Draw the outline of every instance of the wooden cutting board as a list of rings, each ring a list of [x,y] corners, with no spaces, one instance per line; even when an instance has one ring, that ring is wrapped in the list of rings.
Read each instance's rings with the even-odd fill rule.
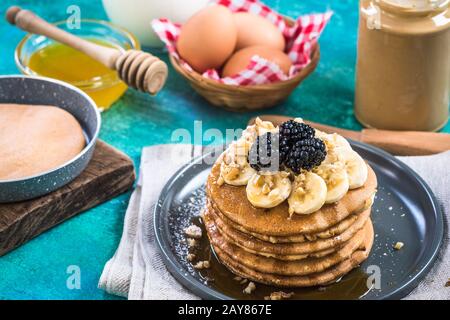
[[[23,244],[54,226],[81,212],[93,207],[114,197],[131,188],[135,179],[135,172],[132,160],[128,156],[102,141],[98,141],[93,157],[88,166],[81,175],[67,185],[56,191],[43,197],[18,203],[0,204],[0,256]]]

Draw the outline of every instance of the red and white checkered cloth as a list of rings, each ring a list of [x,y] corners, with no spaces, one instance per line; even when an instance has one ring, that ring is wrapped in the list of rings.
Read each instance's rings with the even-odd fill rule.
[[[207,70],[203,74],[204,77],[216,80],[222,83],[233,85],[254,85],[286,80],[292,77],[310,62],[311,49],[317,40],[333,13],[330,11],[319,14],[313,14],[301,16],[297,18],[293,26],[288,26],[281,15],[257,0],[214,0],[210,2],[228,7],[233,12],[249,12],[263,17],[271,21],[282,33],[286,40],[286,52],[293,62],[289,75],[285,75],[281,70],[278,65],[260,57],[255,55],[250,62],[247,69],[234,76],[221,78],[218,71],[214,69]],[[180,33],[181,25],[171,22],[166,18],[152,20],[152,26],[155,32],[165,44],[170,54],[182,61],[184,67],[192,71],[192,68],[185,62],[181,60],[178,54],[176,50],[176,42]]]

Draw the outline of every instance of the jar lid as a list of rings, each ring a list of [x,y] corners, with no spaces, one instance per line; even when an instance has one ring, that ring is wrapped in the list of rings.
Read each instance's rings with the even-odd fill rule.
[[[450,0],[361,0],[360,14],[365,17],[367,29],[383,30],[387,32],[416,35],[434,33],[446,30],[450,27],[450,12],[449,8]]]
[[[391,9],[399,13],[414,14],[426,14],[437,10],[438,11],[442,10],[448,7],[450,0],[375,0],[374,2],[382,7],[387,10]]]

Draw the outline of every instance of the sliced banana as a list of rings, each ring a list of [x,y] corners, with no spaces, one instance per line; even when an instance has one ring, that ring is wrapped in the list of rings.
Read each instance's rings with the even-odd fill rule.
[[[258,116],[255,120],[255,124],[247,126],[247,128],[243,131],[240,139],[245,140],[251,144],[252,144],[256,141],[257,137],[258,136],[263,134],[267,132],[277,132],[278,128],[274,126],[272,122],[268,121],[263,121]]]
[[[249,166],[241,167],[235,164],[226,165],[225,163],[221,163],[221,177],[223,178],[224,182],[230,185],[238,186],[242,186],[246,185],[252,176],[255,172],[255,170]]]
[[[252,144],[255,142],[258,135],[256,125],[250,125],[244,130],[243,131],[240,139],[242,139],[246,141],[251,144]]]
[[[320,139],[324,140],[328,134],[324,132],[317,129],[315,129],[315,137]]]
[[[349,189],[349,180],[347,172],[342,162],[336,162],[332,164],[323,163],[313,171],[317,174],[325,181],[327,189],[327,193],[325,203],[333,203],[338,201],[343,198]]]
[[[278,205],[288,198],[291,192],[291,182],[289,179],[289,173],[281,171],[275,174],[267,175],[263,175],[255,173],[248,182],[246,189],[247,197],[252,205],[259,208],[271,208]]]
[[[367,165],[363,159],[358,153],[353,150],[339,150],[338,155],[339,159],[343,162],[348,175],[349,185],[349,189],[353,189],[358,188],[364,185],[367,179],[368,175],[368,170]]]
[[[312,172],[304,172],[295,177],[292,193],[288,199],[290,217],[293,213],[300,214],[309,214],[321,208],[325,203],[327,195],[327,187],[325,181],[318,175]]]
[[[320,139],[323,140],[327,148],[327,150],[331,150],[330,151],[334,150],[338,151],[343,149],[346,150],[350,150],[352,149],[350,143],[345,138],[340,135],[336,133],[330,134],[328,134],[322,131],[320,131],[316,129],[315,132],[315,136]]]
[[[251,144],[244,139],[240,139],[240,140],[233,142],[224,153],[220,169],[220,175],[224,182],[231,185],[238,186],[242,186],[247,184],[250,179],[256,171],[250,166],[247,160],[248,154]]]
[[[258,137],[260,135],[262,135],[267,132],[274,132],[278,131],[278,128],[274,126],[272,122],[268,121],[264,121],[257,117],[255,121],[255,125]]]

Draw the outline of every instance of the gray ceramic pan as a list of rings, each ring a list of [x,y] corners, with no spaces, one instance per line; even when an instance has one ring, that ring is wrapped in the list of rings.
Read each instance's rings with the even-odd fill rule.
[[[4,103],[57,106],[69,112],[78,120],[84,132],[86,139],[86,147],[75,158],[55,169],[37,175],[15,180],[0,180],[0,203],[22,201],[38,197],[49,193],[70,182],[84,170],[92,156],[100,128],[101,118],[94,101],[86,94],[77,88],[64,82],[47,78],[24,76],[0,76],[0,103]]]
[[[384,299],[400,299],[409,294],[428,273],[436,259],[443,240],[445,227],[443,214],[435,197],[425,182],[409,167],[394,157],[379,149],[366,144],[351,141],[352,147],[369,163],[376,173],[378,181],[378,189],[371,214],[376,236],[370,256],[363,264],[344,277],[338,282],[325,288],[315,288],[297,293],[296,299],[331,299]],[[235,294],[243,289],[233,278],[231,274],[226,278],[231,285],[225,285],[216,281],[208,282],[208,270],[195,270],[186,258],[188,252],[183,229],[193,222],[201,225],[197,217],[205,204],[205,195],[204,184],[211,168],[203,159],[212,156],[208,154],[200,158],[195,159],[175,173],[163,189],[154,212],[154,228],[158,245],[168,269],[178,281],[198,296],[208,299],[252,299],[251,296],[243,297]],[[378,285],[369,288],[366,281],[369,275],[378,277]],[[400,251],[393,248],[395,242],[403,242],[404,246]],[[229,273],[227,269],[217,267],[218,273]],[[264,286],[257,284],[257,294]],[[211,270],[215,267],[213,257]],[[262,296],[253,296],[253,298],[262,299]]]

